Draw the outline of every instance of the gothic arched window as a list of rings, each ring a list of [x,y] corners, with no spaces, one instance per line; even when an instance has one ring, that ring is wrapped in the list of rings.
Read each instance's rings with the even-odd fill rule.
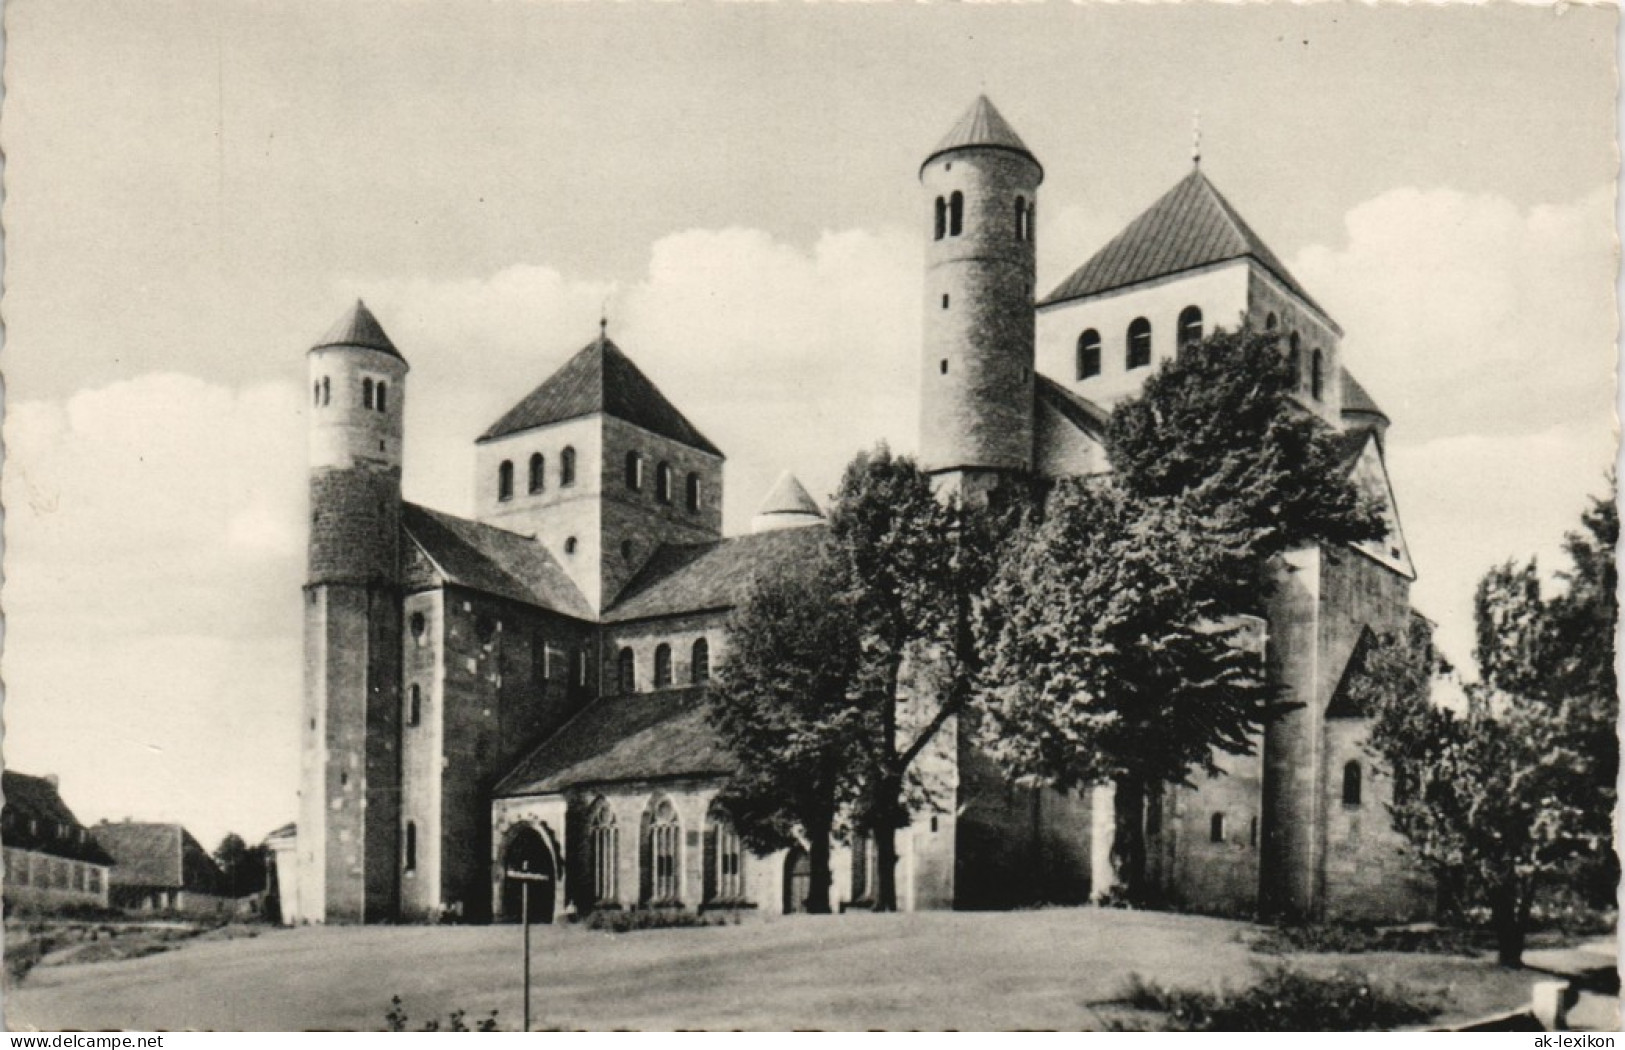
[[[1192,305],[1186,307],[1180,314],[1178,320],[1178,343],[1181,348],[1192,343],[1200,342],[1202,335],[1203,314],[1199,307]]]
[[[706,900],[739,901],[745,897],[745,884],[743,875],[744,853],[739,835],[724,813],[714,807],[708,815],[705,839]]]
[[[594,903],[613,903],[617,899],[618,878],[618,829],[613,812],[604,798],[599,797],[590,808],[588,820],[588,854]]]
[[[710,661],[708,640],[702,637],[696,640],[693,644],[691,656],[691,679],[694,684],[700,684],[708,681],[710,677]]]
[[[636,691],[635,656],[632,649],[627,646],[619,650],[617,661],[617,675],[619,692],[623,694],[630,694]]]
[[[950,197],[949,206],[949,236],[958,236],[962,233],[964,222],[964,201],[963,194],[959,191],[954,191]]]
[[[657,465],[656,480],[656,496],[661,503],[668,504],[672,503],[673,475],[671,467],[666,462],[662,462]]]
[[[1128,326],[1127,337],[1126,368],[1131,369],[1148,366],[1151,362],[1152,343],[1151,345],[1152,329],[1151,324],[1145,317],[1138,317]]]
[[[654,687],[658,689],[671,687],[672,682],[672,658],[671,649],[668,644],[662,643],[656,647],[654,659]]]
[[[560,458],[560,487],[573,485],[575,481],[576,469],[576,454],[573,447],[566,446],[562,451]]]
[[[669,799],[662,798],[649,815],[646,835],[647,863],[645,875],[647,879],[645,897],[646,902],[676,902],[679,898],[680,871],[681,827],[677,812]]]
[[[535,453],[530,458],[528,476],[528,489],[531,494],[542,492],[545,487],[545,459],[541,453]]]
[[[687,477],[687,509],[691,512],[699,512],[701,504],[701,481],[698,473],[690,473]]]
[[[504,459],[499,466],[498,491],[498,500],[503,501],[511,500],[513,493],[514,467],[512,462]]]
[[[1274,331],[1278,323],[1276,314],[1272,311],[1267,314],[1264,327],[1266,332]]]
[[[1092,328],[1083,332],[1079,338],[1077,348],[1077,379],[1082,380],[1101,374],[1101,340],[1098,331]]]
[[[944,197],[938,196],[935,201],[934,212],[934,240],[941,240],[946,235],[947,205]]]
[[[1362,772],[1360,764],[1356,761],[1349,761],[1344,767],[1343,771],[1342,794],[1342,801],[1345,806],[1359,806],[1362,802]]]
[[[1317,401],[1323,400],[1324,391],[1324,361],[1321,349],[1315,348],[1311,356],[1311,395]]]

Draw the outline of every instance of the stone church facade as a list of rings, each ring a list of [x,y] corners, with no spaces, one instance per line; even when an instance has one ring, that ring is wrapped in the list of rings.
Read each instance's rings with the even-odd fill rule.
[[[825,527],[817,504],[790,474],[780,479],[744,536],[722,535],[723,455],[603,331],[477,439],[475,515],[467,520],[403,501],[400,488],[407,361],[360,302],[307,354],[312,397],[302,776],[296,850],[301,920],[323,922],[513,918],[521,889],[507,871],[529,871],[536,918],[630,906],[801,911],[809,888],[803,851],[752,856],[712,802],[733,761],[705,723],[703,685],[727,657],[726,617],[757,570],[805,554]],[[944,486],[975,495],[1007,484],[1107,471],[1102,434],[1111,408],[1184,343],[1222,325],[1274,330],[1301,373],[1300,405],[1340,434],[1346,470],[1390,509],[1384,541],[1287,555],[1259,640],[1261,656],[1300,707],[1262,732],[1256,756],[1225,759],[1227,775],[1166,792],[1148,805],[1148,873],[1170,900],[1197,910],[1310,918],[1403,918],[1425,913],[1431,895],[1386,819],[1393,784],[1362,750],[1367,725],[1346,694],[1372,636],[1406,622],[1413,574],[1383,462],[1387,419],[1342,365],[1339,329],[1197,167],[1046,297],[1036,297],[1034,249],[1042,165],[995,108],[981,97],[925,159],[920,170],[926,251],[920,461]],[[920,762],[929,800],[898,838],[900,906],[914,910],[1085,901],[1107,884],[1111,801],[1105,789],[1077,796],[1015,788],[948,724]],[[832,906],[864,906],[875,888],[874,852],[860,840],[837,850]],[[900,719],[929,717],[929,682],[904,683]]]

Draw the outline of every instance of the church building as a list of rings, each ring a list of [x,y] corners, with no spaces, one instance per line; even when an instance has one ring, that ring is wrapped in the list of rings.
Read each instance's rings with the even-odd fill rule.
[[[408,361],[360,302],[307,353],[311,395],[309,544],[296,894],[303,922],[478,921],[516,917],[524,884],[540,920],[610,908],[804,910],[810,885],[804,851],[751,855],[713,802],[733,763],[704,718],[704,684],[728,658],[727,617],[757,571],[806,554],[826,527],[818,504],[789,473],[768,494],[746,535],[722,534],[723,453],[602,330],[475,441],[475,514],[466,519],[403,501],[401,486]],[[1401,919],[1426,913],[1432,893],[1387,821],[1393,782],[1363,751],[1367,723],[1347,695],[1371,637],[1406,623],[1413,576],[1384,462],[1387,418],[1343,365],[1338,327],[1197,166],[1057,287],[1040,298],[1034,284],[1041,162],[984,96],[922,160],[919,217],[925,252],[919,461],[946,487],[974,495],[1008,484],[1109,471],[1102,435],[1111,409],[1185,342],[1240,324],[1275,333],[1300,374],[1299,404],[1341,435],[1346,470],[1388,507],[1389,535],[1379,543],[1297,550],[1284,558],[1259,644],[1271,671],[1300,706],[1262,732],[1256,756],[1224,758],[1226,775],[1164,792],[1148,810],[1148,872],[1167,899],[1197,911],[1309,918]],[[1016,788],[948,725],[922,760],[931,801],[898,836],[899,905],[912,910],[1086,901],[1107,887],[1111,802],[1105,788],[1081,795]],[[860,839],[837,850],[833,907],[864,907],[876,886],[873,851]],[[922,717],[932,699],[919,685],[899,699],[901,719]]]

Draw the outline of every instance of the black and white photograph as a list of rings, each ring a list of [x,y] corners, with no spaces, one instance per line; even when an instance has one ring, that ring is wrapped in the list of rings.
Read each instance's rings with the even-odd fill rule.
[[[1617,5],[815,0],[9,0],[4,5],[3,222],[3,1028],[15,1032],[1328,1031],[1618,1032]]]

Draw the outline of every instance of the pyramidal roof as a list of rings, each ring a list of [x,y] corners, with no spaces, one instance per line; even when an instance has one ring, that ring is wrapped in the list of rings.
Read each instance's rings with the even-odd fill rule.
[[[359,298],[353,308],[345,313],[311,349],[318,349],[334,346],[351,346],[373,349],[404,360],[369,309]]]
[[[791,514],[822,516],[820,508],[799,480],[790,471],[784,471],[779,477],[763,502],[756,511],[757,515]]]
[[[1313,309],[1330,319],[1269,248],[1197,167],[1063,282],[1040,303],[1041,307],[1072,299],[1089,296],[1230,259],[1252,257]]]
[[[1008,122],[985,95],[980,95],[971,106],[922,162],[922,168],[938,156],[955,150],[971,148],[992,148],[1008,150],[1025,156],[1038,165],[1038,160]]]
[[[485,431],[477,441],[489,441],[524,430],[603,413],[721,458],[723,453],[693,426],[682,414],[607,336],[599,335]]]

